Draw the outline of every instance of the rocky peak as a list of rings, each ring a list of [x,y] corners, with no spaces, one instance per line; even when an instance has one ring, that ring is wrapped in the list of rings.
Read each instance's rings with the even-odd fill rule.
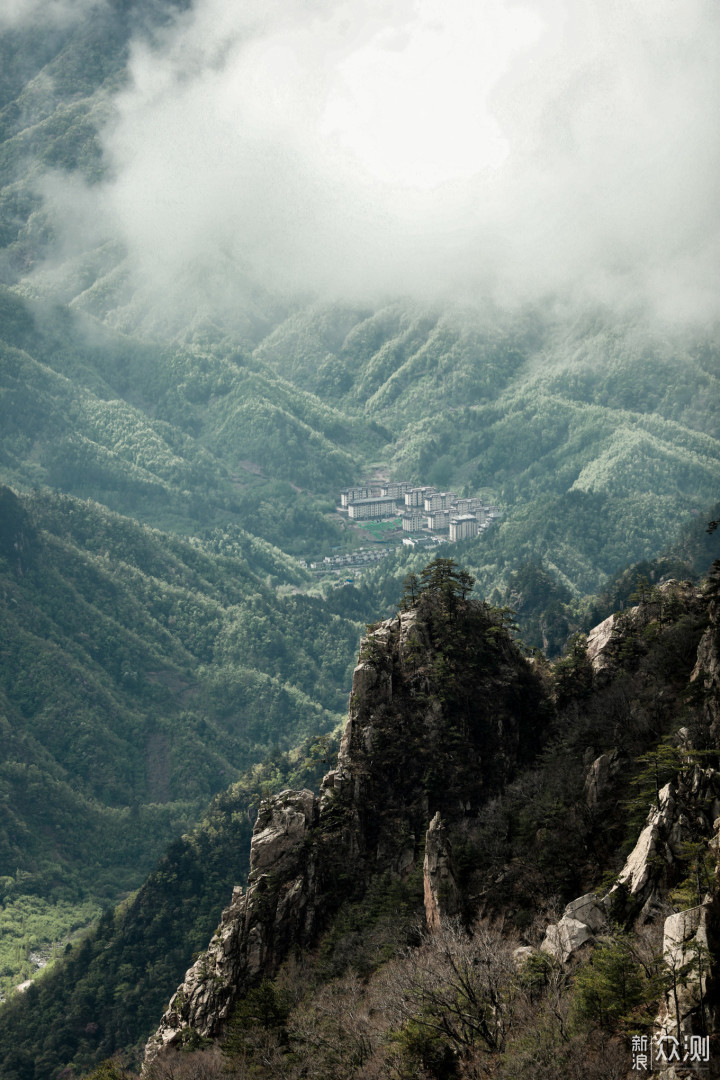
[[[705,591],[708,614],[708,625],[698,648],[697,661],[690,680],[694,685],[699,698],[704,723],[708,730],[712,745],[720,745],[720,560],[714,563]]]
[[[596,676],[609,676],[618,668],[624,642],[632,635],[640,633],[652,624],[671,620],[679,611],[699,613],[703,608],[703,597],[700,589],[688,581],[678,582],[672,578],[649,589],[646,596],[636,605],[624,611],[614,613],[590,630],[587,640],[587,655]]]
[[[423,869],[424,902],[427,928],[431,931],[439,931],[442,918],[457,915],[461,909],[461,898],[452,857],[452,851],[450,839],[439,813],[435,813],[426,834],[425,853]]]
[[[407,874],[424,853],[429,922],[460,907],[452,867],[448,824],[470,816],[479,799],[498,791],[521,759],[536,750],[544,702],[541,683],[503,628],[500,619],[487,606],[464,601],[453,608],[448,635],[437,612],[433,620],[418,610],[406,611],[370,629],[361,647],[336,767],[325,776],[319,798],[309,791],[284,791],[262,803],[253,835],[247,891],[237,888],[208,949],[189,970],[146,1049],[146,1059],[193,1036],[220,1036],[237,996],[260,979],[272,975],[291,947],[310,946],[342,900],[361,895],[375,873]]]
[[[499,874],[471,864],[505,819],[503,805],[531,793],[539,773],[521,769],[538,749],[556,692],[542,666],[527,663],[504,630],[500,613],[447,591],[370,629],[361,649],[336,767],[325,775],[319,797],[308,791],[285,791],[262,803],[254,833],[247,890],[236,889],[208,950],[188,972],[147,1049],[148,1057],[197,1035],[221,1038],[236,998],[265,978],[272,978],[291,948],[312,949],[344,900],[362,901],[376,874],[396,882],[422,866],[427,945],[442,947],[450,924],[464,942],[463,920],[513,916],[513,854]],[[709,765],[708,748],[718,744],[710,729],[716,721],[719,670],[716,615],[712,614],[693,675],[695,694],[687,695],[687,680],[702,628],[703,596],[690,586],[665,583],[631,610],[591,631],[588,661],[580,644],[570,660],[584,664],[578,690],[552,715],[556,734],[588,705],[590,719],[621,694],[643,716],[652,716],[654,738],[661,725],[646,703],[662,700],[663,718],[687,714],[687,725],[638,760],[658,760],[649,788],[647,818],[612,888],[593,894],[591,877],[577,874],[580,894],[547,929],[542,949],[574,971],[588,961],[594,948],[611,948],[621,925],[623,936],[664,922],[666,967],[680,972],[657,1017],[656,1031],[683,1038],[718,1023],[719,982],[713,963],[700,969],[694,958],[718,953],[720,938],[717,885],[702,898],[688,874],[694,853],[708,847],[720,809],[720,774]],[[617,726],[596,727],[590,745],[575,745],[567,759],[578,764],[578,803],[569,810],[597,821],[623,794],[621,787],[639,751],[619,738]],[[657,659],[666,643],[684,642],[683,664],[674,668],[666,692]],[[673,891],[696,906],[668,915]],[[526,963],[537,950],[528,944],[515,950],[515,965]],[[633,727],[635,741],[650,729]],[[536,843],[545,844],[543,832],[533,831]]]

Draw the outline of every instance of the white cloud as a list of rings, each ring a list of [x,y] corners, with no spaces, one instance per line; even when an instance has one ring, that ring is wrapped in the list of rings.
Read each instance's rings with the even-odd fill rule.
[[[715,315],[720,286],[720,10],[712,0],[522,0],[371,0],[295,0],[229,5],[223,0],[200,0],[154,45],[136,44],[131,58],[131,86],[117,97],[116,119],[103,135],[113,178],[101,192],[104,221],[125,240],[139,282],[177,296],[204,285],[232,304],[248,279],[272,290],[315,290],[330,296],[371,297],[381,292],[433,297],[488,295],[510,304],[553,294],[578,301],[647,304],[666,317],[705,318]]]
[[[78,22],[92,10],[97,8],[105,0],[4,0],[0,9],[0,29],[13,28],[26,28],[30,26],[49,27],[63,27]]]

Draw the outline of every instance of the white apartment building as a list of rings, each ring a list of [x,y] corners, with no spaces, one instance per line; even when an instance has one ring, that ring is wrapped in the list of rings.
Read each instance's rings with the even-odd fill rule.
[[[449,509],[456,497],[454,492],[434,492],[424,497],[424,509],[428,512],[439,510],[444,510]]]
[[[376,496],[358,499],[348,504],[348,517],[355,520],[388,517],[394,516],[396,512],[396,500],[391,497]]]
[[[477,536],[478,526],[477,518],[469,513],[450,518],[449,529],[450,533],[449,537],[450,541],[458,541]]]
[[[408,482],[393,482],[381,486],[380,493],[383,496],[393,497],[397,499],[403,498],[405,493],[411,489],[412,484]]]
[[[412,509],[418,507],[423,508],[425,498],[437,490],[431,486],[425,486],[423,487],[411,488],[404,493],[404,501],[406,508]]]
[[[381,494],[379,487],[375,487],[365,486],[366,487],[348,488],[340,492],[341,506],[347,507],[352,503],[370,499]]]
[[[428,514],[426,520],[428,529],[436,531],[444,531],[448,530],[450,521],[450,510],[437,510]]]
[[[482,500],[478,497],[460,498],[455,496],[450,507],[454,515],[469,514],[477,515],[484,512]]]
[[[403,514],[402,519],[402,530],[405,532],[411,532],[420,531],[423,527],[426,517],[427,516],[418,509],[412,512]]]

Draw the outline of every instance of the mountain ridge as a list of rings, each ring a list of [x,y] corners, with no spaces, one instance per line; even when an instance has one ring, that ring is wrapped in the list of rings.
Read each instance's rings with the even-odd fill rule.
[[[713,807],[720,806],[716,767],[718,710],[717,572],[705,592],[670,581],[653,590],[630,611],[611,617],[591,634],[588,643],[559,661],[554,673],[536,671],[538,702],[545,698],[550,740],[582,712],[593,716],[593,693],[611,701],[616,684],[635,695],[628,710],[648,709],[642,698],[664,686],[668,737],[654,750],[658,733],[634,719],[634,738],[660,761],[665,786],[632,848],[615,863],[614,888],[588,894],[592,876],[607,868],[609,851],[595,854],[597,868],[581,870],[577,885],[585,894],[568,904],[562,917],[552,921],[552,885],[536,886],[534,928],[520,919],[508,865],[496,880],[481,846],[488,818],[513,785],[512,756],[518,745],[512,727],[496,716],[502,738],[495,748],[483,738],[486,777],[504,760],[505,779],[484,790],[462,738],[453,748],[455,764],[434,794],[444,804],[437,809],[417,782],[433,752],[424,743],[435,728],[441,733],[456,689],[432,651],[444,649],[438,633],[438,613],[447,633],[464,618],[448,592],[424,591],[426,625],[414,607],[371,629],[363,645],[336,768],[325,776],[320,794],[286,789],[262,804],[253,835],[248,890],[237,888],[208,949],[189,970],[146,1049],[145,1074],[154,1078],[173,1066],[175,1046],[198,1047],[220,1037],[231,1076],[243,1061],[263,1077],[275,1068],[283,1075],[325,1075],[329,1060],[299,1016],[311,1009],[327,980],[340,986],[348,960],[339,953],[337,969],[320,970],[317,959],[342,946],[332,927],[345,911],[363,903],[363,892],[385,876],[409,888],[428,925],[429,944],[415,938],[406,953],[410,964],[424,964],[422,950],[462,948],[458,916],[468,925],[467,949],[480,931],[470,929],[479,916],[484,927],[492,910],[515,934],[518,962],[496,976],[510,985],[524,963],[563,971],[564,1015],[573,1002],[572,1036],[555,1033],[554,1050],[562,1061],[575,1043],[591,1055],[598,1040],[610,1038],[608,1060],[594,1060],[592,1077],[616,1076],[622,1057],[622,1024],[616,1013],[576,1012],[588,1006],[593,964],[634,936],[639,944],[665,924],[664,958],[652,980],[632,972],[636,1030],[668,1040],[716,1032],[716,968],[717,882],[713,883]],[[490,1052],[499,1075],[516,1076],[522,1039],[512,1035],[510,1018],[501,1033],[486,1031],[488,1002],[466,1001],[467,1025],[477,1024],[475,1036],[465,1041],[446,1017],[453,998],[433,998],[428,988],[393,1036],[404,1045],[404,1067],[423,1077],[470,1076]],[[601,749],[596,742],[579,776],[573,777],[565,844],[579,825],[569,823],[585,802],[597,831],[633,766],[617,745]],[[425,716],[413,738],[406,730],[402,738],[404,771],[392,766],[392,746],[379,738],[388,723],[397,736],[403,690],[390,655],[426,675],[433,670],[451,696],[432,694],[414,704]],[[672,934],[681,914],[688,926],[707,925],[705,975],[685,975],[681,993],[674,976]],[[362,1060],[341,1057],[344,1076],[365,1077],[399,1062],[390,1055],[386,1024],[367,1027],[368,1049]],[[390,1003],[379,1005],[373,972],[400,965],[398,946],[404,932],[397,923],[398,938],[374,964],[356,942],[350,964],[367,964],[364,996],[393,1015]],[[678,885],[699,850],[709,862],[708,897],[695,893],[697,908],[680,896]],[[680,673],[660,668],[654,652],[677,653],[673,640],[684,623],[693,627]],[[277,1020],[251,1019],[262,995],[279,1005],[282,993],[291,995]],[[291,954],[299,946],[315,973],[293,982]],[[417,802],[428,833],[419,848],[417,830],[404,815]],[[502,624],[488,609],[494,648],[504,649]],[[435,1032],[434,1056],[427,1044],[411,1042],[410,1030]],[[424,897],[411,887],[417,866],[423,867]],[[473,682],[461,668],[454,674],[472,699]],[[198,1067],[214,1068],[212,1052],[198,1050]],[[539,741],[528,760],[531,773],[544,753]],[[460,778],[472,774],[476,784],[463,794]],[[685,725],[678,731],[677,705],[684,700]],[[346,1039],[352,1039],[344,1015],[336,1019]],[[503,933],[494,931],[496,956],[503,950]],[[520,762],[519,787],[529,789]],[[509,991],[497,990],[508,1011]],[[342,899],[333,899],[340,874]],[[562,711],[551,719],[553,699]]]

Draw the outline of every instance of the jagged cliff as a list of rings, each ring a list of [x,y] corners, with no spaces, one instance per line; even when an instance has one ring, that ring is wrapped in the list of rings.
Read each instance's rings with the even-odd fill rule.
[[[502,614],[453,590],[430,588],[404,612],[370,629],[361,649],[337,764],[325,777],[320,793],[287,790],[263,802],[254,831],[247,890],[237,888],[208,949],[191,968],[146,1049],[148,1063],[172,1046],[224,1035],[235,1003],[248,989],[274,977],[289,954],[314,948],[342,905],[359,899],[382,874],[403,880],[422,870],[425,924],[450,956],[455,926],[501,918],[516,946],[515,962],[502,976],[537,1009],[538,987],[525,976],[562,989],[557,1053],[569,1061],[579,1036],[572,1031],[589,999],[593,963],[627,947],[627,935],[663,934],[660,958],[642,986],[655,1011],[654,1024],[630,998],[645,1036],[686,1045],[689,1038],[714,1040],[719,1011],[717,962],[720,920],[716,866],[720,820],[720,775],[717,770],[720,654],[716,578],[705,591],[672,581],[653,590],[635,608],[598,626],[555,670],[525,658],[506,632]],[[548,815],[524,809],[542,798],[541,779],[570,743],[584,762],[556,833],[565,831],[568,860],[583,849],[585,862],[568,879],[542,853],[552,849],[552,826],[545,825],[529,840],[521,838],[522,815],[545,822]],[[482,1028],[466,1043],[449,1022],[442,1024],[454,1064],[433,1070],[416,1047],[417,1076],[482,1075],[466,1070],[478,1051],[506,1054],[515,998],[501,991],[492,1016],[503,1010],[502,1038]],[[649,808],[609,885],[591,890],[619,853],[624,816],[616,810],[633,776],[644,791],[639,761],[651,778]],[[620,1015],[611,1010],[594,1021],[598,1040],[612,1040],[606,1068],[622,1062]],[[546,914],[563,879],[587,886],[554,920]],[[535,931],[518,895],[536,889]],[[670,1080],[676,1065],[655,1061]],[[504,956],[502,934],[491,951]],[[543,964],[561,965],[552,978]],[[516,1063],[506,1075],[526,1075]]]
[[[548,709],[546,690],[532,668],[502,626],[502,616],[483,604],[459,601],[446,610],[441,601],[405,611],[369,630],[354,675],[347,719],[335,768],[324,777],[321,793],[285,791],[262,803],[251,843],[250,871],[246,893],[238,887],[208,950],[189,971],[146,1049],[149,1060],[165,1046],[181,1044],[192,1035],[215,1037],[222,1033],[235,997],[261,977],[273,974],[291,947],[309,946],[343,900],[361,895],[374,875],[388,871],[402,876],[431,852],[424,842],[432,818],[434,837],[442,821],[458,823],[470,818],[479,805],[502,788],[521,763],[532,759],[541,744],[543,719]],[[428,902],[438,914],[443,877],[441,855],[427,870]]]
[[[646,628],[662,614],[663,601],[683,602],[684,610],[707,610],[707,625],[697,650],[697,659],[690,676],[687,715],[695,723],[679,728],[672,742],[674,754],[665,754],[664,767],[672,769],[673,778],[660,788],[635,845],[609,891],[586,894],[567,905],[559,922],[548,925],[541,949],[566,964],[591,947],[607,941],[616,925],[633,926],[637,932],[654,921],[663,927],[659,961],[664,984],[655,1021],[645,1042],[646,1058],[633,1057],[632,1072],[651,1070],[668,1080],[700,1071],[703,1075],[720,1076],[720,1063],[715,1056],[720,1028],[720,771],[704,762],[717,760],[720,708],[720,614],[717,569],[703,595],[688,584],[669,583],[656,590],[652,602],[640,605],[623,618],[613,615],[589,634],[588,654],[595,672],[607,678],[617,666],[628,629]],[[589,800],[614,764],[614,755],[604,755],[593,763],[585,782]],[[695,904],[687,906],[686,898],[670,893],[689,862],[692,868]],[[660,775],[661,755],[655,758],[656,778]],[[670,900],[681,903],[682,910],[672,910]]]

